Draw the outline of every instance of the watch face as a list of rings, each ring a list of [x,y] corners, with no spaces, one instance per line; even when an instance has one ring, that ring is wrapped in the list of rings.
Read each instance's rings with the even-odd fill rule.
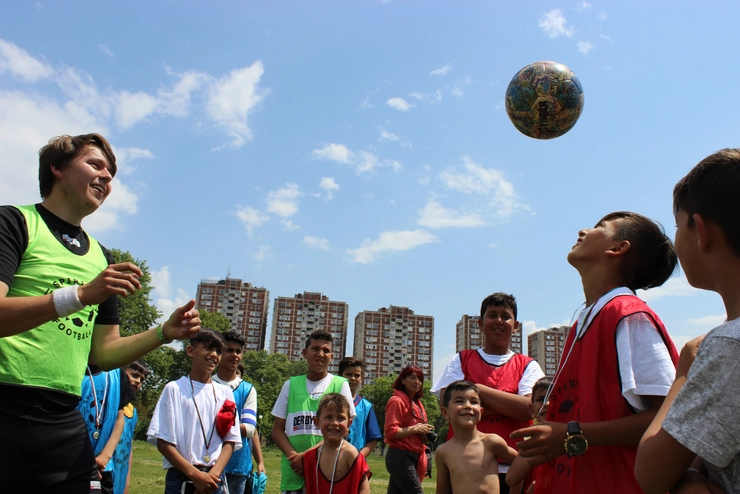
[[[569,455],[576,456],[581,455],[585,453],[588,447],[588,444],[585,438],[580,434],[569,436],[566,442],[567,444],[566,449]]]

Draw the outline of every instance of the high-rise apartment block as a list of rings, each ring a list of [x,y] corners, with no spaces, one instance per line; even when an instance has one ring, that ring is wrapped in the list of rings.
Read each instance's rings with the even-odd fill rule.
[[[232,330],[239,332],[245,339],[245,350],[261,350],[265,348],[265,344],[269,301],[269,291],[263,287],[255,287],[251,284],[240,279],[227,277],[223,280],[202,280],[197,286],[196,306],[209,312],[222,314],[230,320]]]
[[[376,311],[364,311],[356,314],[354,330],[354,355],[364,361],[365,367],[363,379],[365,383],[371,384],[375,378],[399,373],[406,365],[415,365],[422,369],[427,379],[431,379],[433,372],[433,362],[434,320],[433,316],[417,315],[407,307],[391,306],[387,308],[381,308]]]
[[[291,297],[279,297],[275,299],[274,304],[270,348],[271,353],[284,353],[291,361],[302,360],[302,351],[305,347],[307,335],[316,330],[323,330],[331,333],[334,339],[333,344],[333,359],[329,367],[329,373],[338,373],[338,363],[345,356],[348,321],[348,304],[344,302],[329,300],[327,296],[317,292],[305,292]]]
[[[485,346],[485,336],[480,325],[480,316],[472,316],[465,314],[461,318],[456,325],[456,352],[469,349],[477,349]],[[514,353],[522,353],[522,342],[521,329],[511,335],[510,348]]]
[[[552,378],[556,371],[570,328],[569,326],[559,326],[540,331],[533,333],[528,336],[528,355],[537,361],[544,372],[547,376]]]

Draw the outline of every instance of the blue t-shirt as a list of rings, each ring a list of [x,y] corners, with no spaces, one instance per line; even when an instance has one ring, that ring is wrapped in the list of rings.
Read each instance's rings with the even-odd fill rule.
[[[120,368],[110,371],[101,371],[90,378],[90,372],[86,373],[83,379],[81,391],[81,398],[77,407],[84,419],[93,448],[95,456],[101,453],[112,434],[117,419],[120,406],[120,395],[121,391]],[[105,471],[113,471],[113,463],[112,458],[105,467]]]
[[[372,403],[363,397],[357,395],[354,401],[356,416],[349,430],[348,440],[358,451],[364,447],[367,442],[382,439],[382,434],[374,412]]]
[[[252,470],[252,464],[251,445],[249,441],[246,437],[242,437],[242,448],[238,450],[234,451],[229,461],[224,470],[226,474],[249,475]],[[233,392],[237,409],[240,414],[240,423],[250,424],[256,427],[256,410],[244,410],[245,403],[250,392],[257,393],[251,384],[245,381],[242,381]]]
[[[113,463],[114,480],[114,494],[123,494],[126,486],[126,479],[128,476],[130,457],[132,453],[132,444],[135,428],[138,421],[137,409],[130,403],[124,407],[124,427],[121,438],[114,452],[112,459]]]

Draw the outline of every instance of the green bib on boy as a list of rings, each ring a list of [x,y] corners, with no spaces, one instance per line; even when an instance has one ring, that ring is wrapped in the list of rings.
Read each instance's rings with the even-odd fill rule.
[[[93,328],[98,305],[91,305],[78,312],[66,317],[60,317],[20,334],[0,339],[0,382],[45,388],[80,396],[82,382],[90,351]],[[6,297],[25,297],[45,295],[57,289],[72,285],[82,285],[91,281],[108,266],[108,262],[99,244],[89,236],[89,249],[85,255],[77,255],[71,252],[55,238],[33,205],[16,208],[24,214],[28,231],[28,244]]]
[[[319,403],[324,394],[331,393],[341,393],[342,386],[346,379],[339,376],[334,376],[324,393],[318,399],[311,398],[306,387],[307,375],[290,377],[287,412],[285,428],[287,437],[295,450],[300,453],[309,449],[322,441],[323,437],[320,429],[315,426],[313,419],[317,412]],[[298,490],[304,487],[304,478],[293,471],[287,458],[283,455],[281,465],[281,490]]]

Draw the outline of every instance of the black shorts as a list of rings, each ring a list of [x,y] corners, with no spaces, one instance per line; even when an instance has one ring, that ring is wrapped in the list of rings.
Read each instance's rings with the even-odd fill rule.
[[[100,483],[93,450],[85,424],[78,410],[73,410],[62,417],[55,423],[42,423],[0,414],[0,484],[3,492],[9,492],[71,494],[100,494]]]

